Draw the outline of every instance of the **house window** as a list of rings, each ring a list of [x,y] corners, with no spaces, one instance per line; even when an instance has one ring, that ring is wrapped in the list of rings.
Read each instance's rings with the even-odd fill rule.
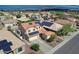
[[[35,29],[32,30],[35,31]]]
[[[22,47],[20,47],[19,49],[18,47],[18,52],[21,52],[22,51]]]

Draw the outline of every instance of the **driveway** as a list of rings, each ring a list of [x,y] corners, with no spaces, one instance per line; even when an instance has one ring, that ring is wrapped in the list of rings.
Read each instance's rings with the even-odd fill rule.
[[[31,42],[33,43],[31,44],[36,43],[40,45],[40,50],[44,53],[52,49],[52,47],[50,46],[40,38]]]

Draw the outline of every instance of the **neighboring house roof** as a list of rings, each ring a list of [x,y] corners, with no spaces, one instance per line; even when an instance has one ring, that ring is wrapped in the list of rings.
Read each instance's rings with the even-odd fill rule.
[[[5,30],[0,30],[0,41],[7,40],[7,42],[11,42],[12,43],[11,47],[12,51],[18,48],[23,46],[24,45],[26,44],[23,42],[15,36],[10,32]],[[1,47],[0,46],[0,48],[1,48]]]
[[[12,46],[12,42],[8,42],[5,38],[4,40],[1,40],[0,43],[0,50],[3,50],[4,53],[10,53],[8,52],[12,51],[10,46]]]
[[[57,23],[53,23],[50,27],[44,26],[46,28],[50,29],[54,31],[58,31],[58,30],[62,29],[63,25]]]
[[[68,24],[72,24],[74,23],[68,20],[58,19],[58,20],[54,22],[58,23],[62,25]]]
[[[33,27],[34,29],[36,26],[35,22],[30,23],[32,24],[28,23],[22,23],[21,25],[24,30],[26,30]]]
[[[54,23],[53,22],[43,21],[39,21],[35,23],[38,24],[41,26],[50,26]]]
[[[31,19],[24,17],[22,17],[17,20],[22,21],[27,21]]]
[[[12,24],[17,23],[17,20],[15,19],[5,19],[7,20],[3,20],[1,21],[5,24]]]
[[[77,20],[76,18],[72,17],[67,17],[68,20],[74,22]]]
[[[41,16],[39,15],[34,14],[30,16],[32,17],[31,18],[35,20],[40,20]]]
[[[45,30],[42,26],[39,30],[39,33],[47,35],[51,35],[56,34],[54,32]]]

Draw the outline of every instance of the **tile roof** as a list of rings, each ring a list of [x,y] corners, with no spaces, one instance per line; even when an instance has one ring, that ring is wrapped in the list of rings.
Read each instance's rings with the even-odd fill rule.
[[[17,23],[17,20],[15,19],[9,19],[5,20],[3,20],[1,21],[5,24],[10,24]]]
[[[45,30],[42,26],[39,30],[39,34],[40,33],[47,35],[49,35],[56,34],[54,32]]]
[[[75,22],[77,19],[73,17],[70,17],[66,19],[70,20],[68,21]]]
[[[62,25],[68,24],[72,24],[74,23],[68,20],[66,20],[60,19],[54,22],[58,23]]]
[[[36,26],[35,22],[30,23],[32,24],[26,23],[22,23],[21,26],[22,26],[24,30],[26,30],[33,27],[35,28]]]

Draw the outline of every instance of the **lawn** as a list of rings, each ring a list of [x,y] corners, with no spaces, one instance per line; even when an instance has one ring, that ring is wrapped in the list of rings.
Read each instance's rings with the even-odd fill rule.
[[[50,11],[51,14],[63,15],[64,15],[64,11]]]

